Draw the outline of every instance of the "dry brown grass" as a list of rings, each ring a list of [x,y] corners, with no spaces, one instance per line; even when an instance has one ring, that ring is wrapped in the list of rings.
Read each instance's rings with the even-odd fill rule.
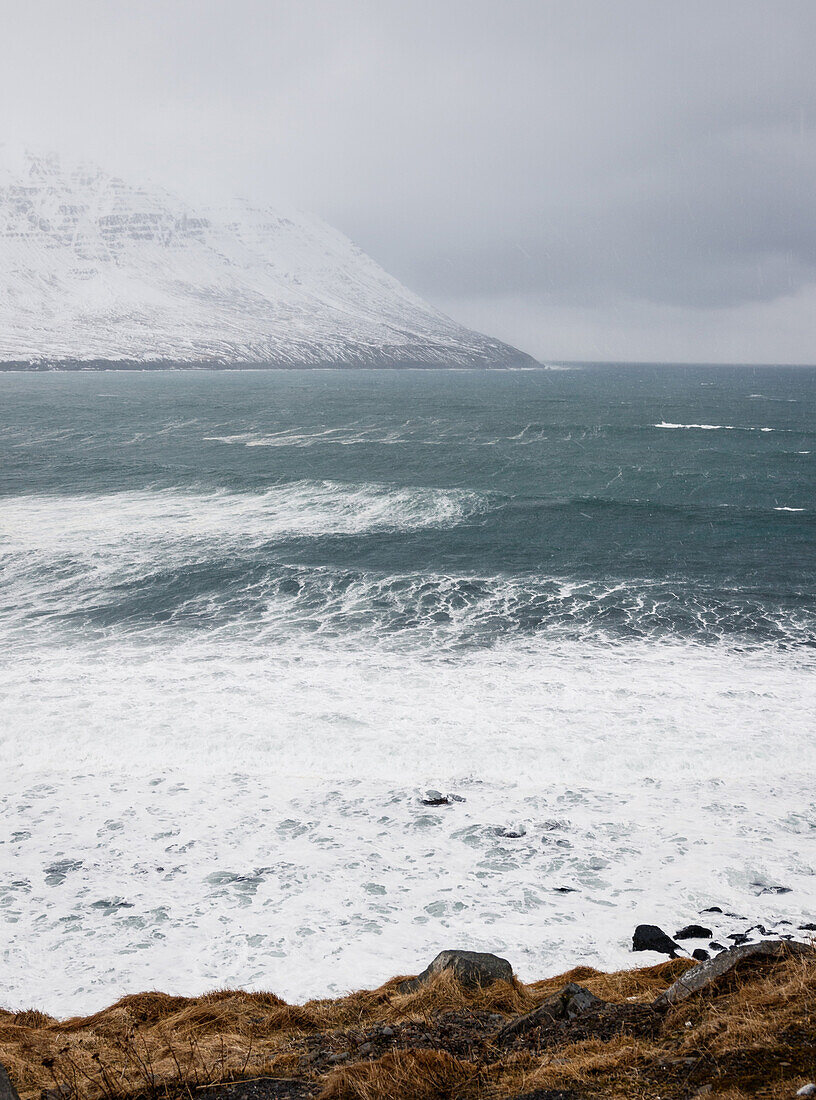
[[[377,1060],[333,1071],[328,1077],[320,1094],[320,1100],[396,1100],[454,1100],[461,1097],[478,1075],[477,1068],[442,1051],[420,1050],[389,1053]]]
[[[527,985],[515,981],[468,992],[446,972],[413,994],[398,994],[399,978],[343,998],[289,1005],[273,994],[225,990],[192,999],[152,992],[126,997],[93,1016],[58,1021],[37,1011],[0,1012],[0,1057],[25,1100],[38,1100],[41,1089],[69,1084],[78,1100],[99,1100],[173,1092],[217,1081],[265,1075],[311,1077],[321,1089],[321,1100],[432,1100],[512,1097],[538,1088],[573,1089],[585,1095],[638,1098],[691,1096],[698,1086],[711,1082],[716,1097],[738,1100],[749,1096],[788,1097],[816,1071],[816,954],[745,967],[710,994],[695,997],[658,1018],[636,1005],[647,1004],[690,965],[687,959],[611,974],[580,967],[562,975]],[[444,1049],[396,1049],[370,1060],[353,1052],[365,1030],[412,1021],[432,1033],[441,1014],[490,1012],[507,1018],[531,1010],[568,981],[577,981],[607,1001],[653,1019],[650,1029],[603,1035],[558,1032],[525,1049],[498,1049],[486,1038],[477,1053],[453,1056]],[[310,1067],[303,1059],[309,1043],[352,1050],[350,1063],[340,1068]]]

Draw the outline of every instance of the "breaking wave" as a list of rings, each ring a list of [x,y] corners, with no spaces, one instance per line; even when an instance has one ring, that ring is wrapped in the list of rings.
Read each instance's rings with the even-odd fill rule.
[[[458,523],[485,508],[485,497],[470,491],[421,488],[396,488],[374,484],[347,485],[342,483],[301,481],[274,486],[258,493],[235,493],[224,491],[143,490],[93,495],[21,496],[5,499],[3,506],[5,535],[0,546],[7,552],[71,549],[97,554],[124,551],[128,545],[173,544],[183,553],[192,541],[196,544],[248,541],[259,543],[284,538],[427,528]]]
[[[765,433],[791,431],[794,429],[777,428],[762,426],[744,426],[721,424],[687,423],[673,423],[663,421],[652,426],[656,428],[668,429],[701,430],[712,431],[716,430],[731,431],[760,432]]]

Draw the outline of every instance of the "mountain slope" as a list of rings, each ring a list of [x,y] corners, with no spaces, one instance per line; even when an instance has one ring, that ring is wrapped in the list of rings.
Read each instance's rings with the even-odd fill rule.
[[[24,154],[0,169],[0,362],[60,363],[104,361],[294,365],[504,365],[534,362],[513,348],[456,324],[403,287],[345,237],[319,221],[302,215],[284,216],[239,202],[225,208],[195,212],[170,193],[132,186],[91,167],[64,167],[55,159]]]

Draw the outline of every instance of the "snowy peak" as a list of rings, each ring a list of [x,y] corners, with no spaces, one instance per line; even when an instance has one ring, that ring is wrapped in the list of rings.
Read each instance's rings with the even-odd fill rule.
[[[301,214],[285,215],[238,201],[217,209],[195,210],[167,191],[134,186],[89,166],[64,167],[57,159],[24,153],[8,159],[0,169],[0,362],[89,362],[104,361],[294,365],[504,365],[533,362],[515,349],[460,326],[408,291],[345,237],[318,220]]]

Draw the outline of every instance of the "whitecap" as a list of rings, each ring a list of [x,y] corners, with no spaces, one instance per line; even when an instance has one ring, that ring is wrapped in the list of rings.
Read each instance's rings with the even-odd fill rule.
[[[694,429],[712,431],[716,430],[737,431],[754,431],[765,432],[792,431],[792,429],[783,429],[761,426],[740,426],[721,424],[687,423],[675,423],[662,421],[651,426],[656,428],[667,429],[679,429],[690,430]]]

